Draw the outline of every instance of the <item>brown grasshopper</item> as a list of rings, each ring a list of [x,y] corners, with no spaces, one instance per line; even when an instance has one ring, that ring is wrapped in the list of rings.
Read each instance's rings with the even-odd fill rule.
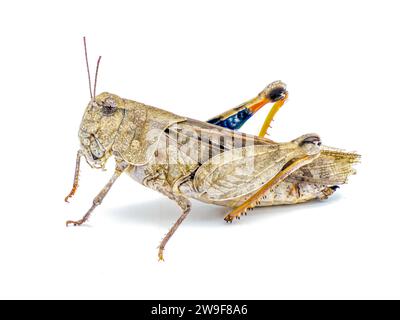
[[[279,81],[270,84],[256,97],[206,122],[196,120],[181,116],[106,92],[96,95],[96,85],[100,56],[97,64],[95,81],[92,93],[85,37],[84,40],[85,53],[91,98],[83,117],[79,131],[79,136],[81,147],[77,154],[74,181],[72,189],[65,201],[74,195],[78,185],[80,162],[82,155],[92,168],[103,168],[110,157],[114,157],[116,162],[114,174],[109,181],[94,199],[91,207],[81,220],[67,221],[66,224],[80,225],[87,221],[93,211],[102,201],[114,183],[122,173],[126,173],[138,182],[165,195],[176,202],[183,212],[159,245],[158,258],[163,261],[163,251],[168,241],[189,213],[191,206],[190,198],[206,202],[233,208],[231,212],[225,216],[225,221],[231,222],[255,207],[305,202],[314,199],[325,199],[331,195],[339,185],[346,183],[349,175],[354,174],[353,164],[359,161],[359,155],[323,146],[317,134],[307,134],[286,143],[278,143],[264,137],[275,114],[287,100],[288,94],[285,85]],[[274,103],[258,136],[251,135],[234,131],[263,106],[270,102]]]

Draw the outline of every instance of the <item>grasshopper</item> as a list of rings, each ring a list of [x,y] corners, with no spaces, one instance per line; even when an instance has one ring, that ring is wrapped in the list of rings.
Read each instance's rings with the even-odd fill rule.
[[[288,94],[285,84],[279,81],[271,83],[254,98],[205,122],[177,115],[136,101],[125,99],[107,92],[96,95],[97,74],[101,57],[97,61],[94,85],[92,89],[87,52],[85,37],[84,46],[91,98],[86,108],[79,130],[80,149],[77,153],[73,186],[65,201],[75,194],[78,184],[81,157],[93,168],[104,168],[109,158],[114,157],[116,163],[114,172],[111,178],[94,199],[91,207],[81,219],[76,221],[68,220],[65,225],[81,225],[87,221],[96,207],[100,205],[106,195],[121,174],[125,173],[138,182],[166,196],[177,203],[183,212],[162,240],[158,248],[158,259],[164,260],[163,254],[166,244],[189,213],[191,208],[190,198],[231,208],[231,212],[225,216],[225,222],[231,222],[255,207],[299,203],[315,199],[325,199],[332,195],[339,185],[346,183],[349,175],[356,173],[352,166],[361,158],[358,154],[324,146],[317,134],[307,134],[286,143],[277,143],[265,137],[271,122],[277,112],[287,100]],[[274,103],[257,137],[236,131],[251,117],[267,103]]]

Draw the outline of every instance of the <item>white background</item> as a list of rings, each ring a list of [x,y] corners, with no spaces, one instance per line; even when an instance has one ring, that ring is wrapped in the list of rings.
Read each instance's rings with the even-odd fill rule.
[[[245,1],[78,1],[3,1],[0,5],[1,48],[0,53],[1,125],[0,298],[241,298],[245,299],[314,298],[400,298],[400,221],[398,205],[399,191],[399,96],[400,80],[399,4],[395,1]],[[92,199],[112,174],[112,162],[107,172],[92,170],[83,162],[80,187],[70,205],[63,201],[72,184],[79,123],[89,97],[82,43],[82,35],[87,35],[92,72],[98,55],[103,55],[97,92],[107,91],[197,119],[207,119],[254,96],[269,82],[280,79],[288,84],[290,99],[276,117],[271,134],[273,140],[286,141],[305,133],[318,132],[326,145],[359,151],[363,157],[358,173],[328,201],[301,205],[258,209],[238,223],[228,225],[222,220],[227,209],[195,202],[190,215],[167,245],[164,264],[157,262],[157,244],[180,214],[175,204],[123,175],[86,226],[65,228],[64,220],[80,218],[90,206]],[[266,108],[244,126],[243,131],[256,134],[267,112]]]

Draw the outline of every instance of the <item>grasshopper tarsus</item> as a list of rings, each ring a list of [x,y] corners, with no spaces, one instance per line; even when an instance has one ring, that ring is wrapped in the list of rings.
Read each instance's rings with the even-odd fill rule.
[[[163,250],[161,249],[159,249],[158,256],[158,262],[162,262],[165,261],[164,258],[163,254]]]
[[[69,220],[67,221],[66,222],[66,227],[69,227],[70,224],[73,224],[73,226],[79,226],[85,222],[81,220],[75,221]]]
[[[70,192],[64,199],[65,202],[69,203],[69,199],[73,197],[77,188],[77,185],[76,187],[74,186]]]
[[[76,192],[72,192],[71,190],[70,194],[67,195],[64,199],[64,201],[67,203],[71,203],[69,201],[70,197],[71,199],[75,193]]]

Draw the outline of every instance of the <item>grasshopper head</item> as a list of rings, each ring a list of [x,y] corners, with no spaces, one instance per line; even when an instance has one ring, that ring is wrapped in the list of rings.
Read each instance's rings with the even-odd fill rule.
[[[301,148],[303,153],[306,155],[311,156],[318,155],[320,152],[321,146],[321,142],[320,137],[316,134],[306,134],[294,140],[293,142],[297,143],[300,148]]]
[[[111,149],[120,125],[124,116],[124,100],[113,94],[104,92],[94,97],[89,103],[85,111],[79,130],[79,137],[81,145],[81,149],[87,161],[92,167],[99,168],[104,168],[105,163],[111,155]]]

